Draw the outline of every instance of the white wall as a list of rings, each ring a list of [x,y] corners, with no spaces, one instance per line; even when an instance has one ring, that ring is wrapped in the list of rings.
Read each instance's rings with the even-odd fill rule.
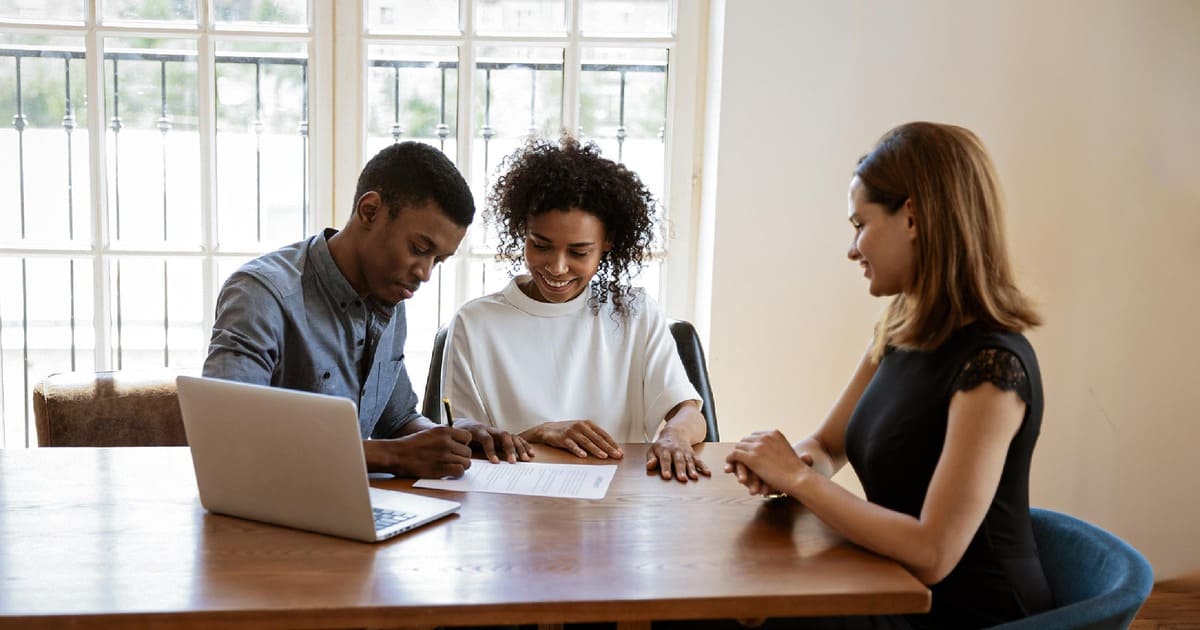
[[[802,2],[782,1],[725,2],[717,171],[704,174],[716,182],[710,356],[723,439],[734,440],[752,429],[779,426],[793,438],[809,432],[822,419],[867,343],[883,301],[870,299],[858,268],[844,257],[852,233],[846,218],[846,188],[854,162],[894,125],[915,119],[957,123],[976,131],[991,151],[1007,195],[1009,240],[1022,286],[1038,301],[1047,324],[1029,335],[1041,359],[1047,404],[1032,476],[1032,503],[1069,512],[1115,532],[1148,555],[1160,579],[1200,569],[1200,475],[1195,452],[1200,446],[1200,298],[1200,3],[1189,1],[1006,0],[895,2]]]

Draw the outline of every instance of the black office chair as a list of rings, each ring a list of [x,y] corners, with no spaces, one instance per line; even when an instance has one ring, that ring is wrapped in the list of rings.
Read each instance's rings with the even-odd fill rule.
[[[421,409],[422,415],[437,423],[444,423],[441,401],[441,369],[448,328],[443,326],[436,332],[425,388]]]
[[[698,334],[690,322],[683,320],[672,320],[669,325],[671,333],[675,340],[678,352],[689,380],[701,398],[703,414],[707,425],[706,442],[718,442],[719,438],[714,398],[706,367],[706,360]]]
[[[702,413],[707,424],[706,442],[715,442],[719,441],[714,399],[706,367],[705,357],[699,337],[691,323],[683,320],[671,320],[669,327],[688,378],[700,396],[702,403]],[[448,328],[442,327],[435,336],[424,396],[422,402],[422,414],[435,422],[443,422],[441,404],[441,367]]]

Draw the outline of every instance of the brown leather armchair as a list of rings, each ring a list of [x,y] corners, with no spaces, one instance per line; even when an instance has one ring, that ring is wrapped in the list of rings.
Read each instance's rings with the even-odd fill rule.
[[[187,445],[176,391],[175,378],[178,372],[165,370],[148,372],[121,371],[105,372],[74,372],[51,374],[36,385],[32,393],[38,446],[85,446],[98,447],[121,446],[176,446]]]

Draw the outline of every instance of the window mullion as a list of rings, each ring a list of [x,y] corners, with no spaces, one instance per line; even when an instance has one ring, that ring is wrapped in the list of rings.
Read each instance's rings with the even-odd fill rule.
[[[580,13],[579,0],[568,0],[567,7],[568,40],[564,50],[562,117],[563,127],[574,135],[579,133],[579,91],[581,64],[579,17]]]
[[[91,196],[89,204],[92,217],[91,250],[93,269],[93,284],[94,367],[97,371],[110,369],[112,359],[110,291],[108,220],[107,211],[107,167],[106,102],[104,88],[103,36],[97,27],[96,1],[88,2],[87,31],[85,38],[85,60],[88,103],[89,169]]]
[[[216,291],[220,288],[215,286],[218,275],[216,253],[219,245],[217,241],[216,122],[216,111],[215,42],[211,39],[212,21],[207,1],[200,1],[198,18],[201,27],[197,43],[198,66],[197,73],[199,149],[200,155],[201,248],[203,260],[201,270],[203,293],[201,303],[204,310],[202,322],[205,329],[211,330],[215,309]]]
[[[457,114],[458,118],[456,135],[458,167],[469,182],[473,170],[474,110],[474,70],[476,55],[474,7],[474,0],[460,0],[460,28],[463,34],[462,44],[459,48]],[[461,305],[469,298],[470,276],[473,259],[469,254],[471,247],[471,237],[464,238],[459,248],[459,255],[455,256],[457,268],[455,275],[454,304]],[[481,215],[484,208],[478,208],[473,230],[481,230],[483,221]]]
[[[308,87],[309,103],[308,113],[310,202],[309,207],[309,223],[304,233],[309,234],[334,224],[338,200],[335,196],[334,169],[320,166],[326,164],[334,149],[334,101],[335,75],[334,67],[335,49],[334,7],[332,2],[312,1],[310,31],[312,36],[308,43],[309,59]],[[356,98],[365,99],[365,94],[360,92]]]
[[[367,122],[366,67],[366,24],[363,10],[366,0],[337,3],[334,13],[334,41],[337,46],[337,65],[341,70],[333,74],[324,84],[342,98],[332,99],[333,113],[333,138],[330,144],[334,174],[332,196],[324,200],[331,208],[329,216],[332,223],[338,227],[349,219],[358,175],[363,163]],[[312,164],[325,164],[323,159]]]

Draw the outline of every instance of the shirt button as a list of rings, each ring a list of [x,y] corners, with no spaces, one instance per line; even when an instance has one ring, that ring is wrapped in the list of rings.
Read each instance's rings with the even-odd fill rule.
[[[347,304],[346,302],[341,302],[340,305],[341,308],[346,308]]]
[[[357,341],[357,345],[360,346],[360,347],[364,345],[364,339],[358,339]]]
[[[354,304],[356,307],[360,307],[362,305],[360,300],[355,300]]]
[[[328,379],[331,377],[331,373],[327,371],[323,374],[323,379]]]

